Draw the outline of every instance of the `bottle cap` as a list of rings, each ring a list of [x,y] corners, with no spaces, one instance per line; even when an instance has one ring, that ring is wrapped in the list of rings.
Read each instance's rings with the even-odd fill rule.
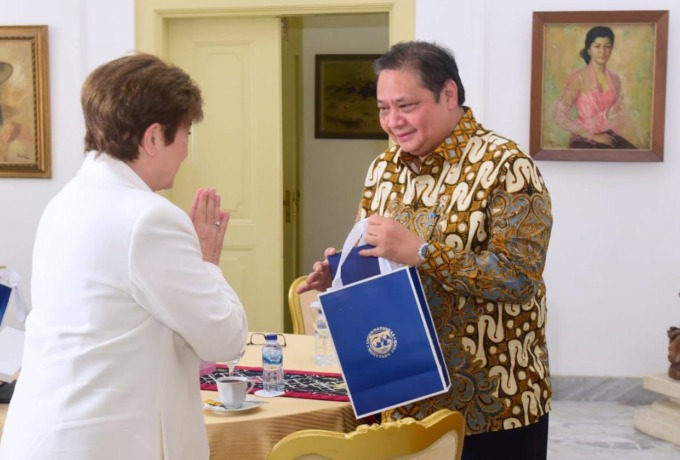
[[[269,333],[265,335],[265,340],[268,341],[277,341],[277,334],[275,333]]]

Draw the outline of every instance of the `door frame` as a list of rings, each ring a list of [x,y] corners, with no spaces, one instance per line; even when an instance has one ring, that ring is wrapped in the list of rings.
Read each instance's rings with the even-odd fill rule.
[[[369,4],[362,0],[135,0],[135,18],[136,50],[157,55],[162,58],[168,58],[168,21],[180,19],[258,17],[266,16],[277,17],[314,15],[323,14],[365,14],[388,13],[388,39],[390,45],[402,41],[414,40],[415,36],[415,0],[384,0]],[[288,309],[284,306],[284,319]],[[296,188],[300,190],[302,184],[297,184]],[[274,103],[272,107],[281,107]]]
[[[158,55],[162,57],[167,54],[167,21],[171,19],[223,17],[283,16],[302,16],[316,14],[345,14],[388,13],[389,41],[390,45],[402,41],[414,40],[415,36],[415,0],[384,0],[368,4],[363,0],[183,0],[135,0],[135,20],[136,46],[138,50]]]

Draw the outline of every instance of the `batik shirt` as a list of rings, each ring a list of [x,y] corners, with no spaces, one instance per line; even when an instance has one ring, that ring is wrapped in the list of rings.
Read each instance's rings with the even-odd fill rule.
[[[397,220],[428,241],[427,255],[418,268],[453,385],[447,393],[384,412],[382,420],[393,420],[408,416],[420,419],[444,407],[462,412],[466,418],[468,435],[531,425],[550,410],[551,392],[546,341],[546,290],[542,276],[552,223],[550,198],[542,177],[533,161],[516,143],[485,128],[476,121],[470,109],[465,108],[465,113],[453,131],[434,152],[424,157],[419,169],[414,163],[415,157],[394,145],[373,161],[367,175],[359,212],[359,219],[376,213]]]

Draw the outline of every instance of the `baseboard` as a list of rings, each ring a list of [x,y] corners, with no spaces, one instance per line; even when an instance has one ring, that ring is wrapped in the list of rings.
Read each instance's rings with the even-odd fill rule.
[[[551,376],[554,400],[617,402],[632,405],[640,405],[649,404],[663,398],[663,396],[643,388],[642,383],[642,378],[614,377],[574,376],[556,376]]]

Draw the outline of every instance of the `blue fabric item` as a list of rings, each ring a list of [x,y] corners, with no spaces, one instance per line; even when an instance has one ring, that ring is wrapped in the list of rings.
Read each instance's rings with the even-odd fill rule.
[[[343,264],[341,272],[341,279],[344,286],[380,274],[379,262],[377,257],[366,257],[359,255],[359,250],[375,248],[372,245],[367,244],[359,246],[353,247]],[[339,252],[328,257],[332,278],[335,278],[339,261],[342,254]]]
[[[329,327],[356,416],[362,417],[448,391],[450,384],[449,376],[417,270],[413,267],[405,267],[390,273],[324,293],[319,296]]]
[[[0,284],[0,322],[1,324],[8,304],[12,289],[4,285]]]

